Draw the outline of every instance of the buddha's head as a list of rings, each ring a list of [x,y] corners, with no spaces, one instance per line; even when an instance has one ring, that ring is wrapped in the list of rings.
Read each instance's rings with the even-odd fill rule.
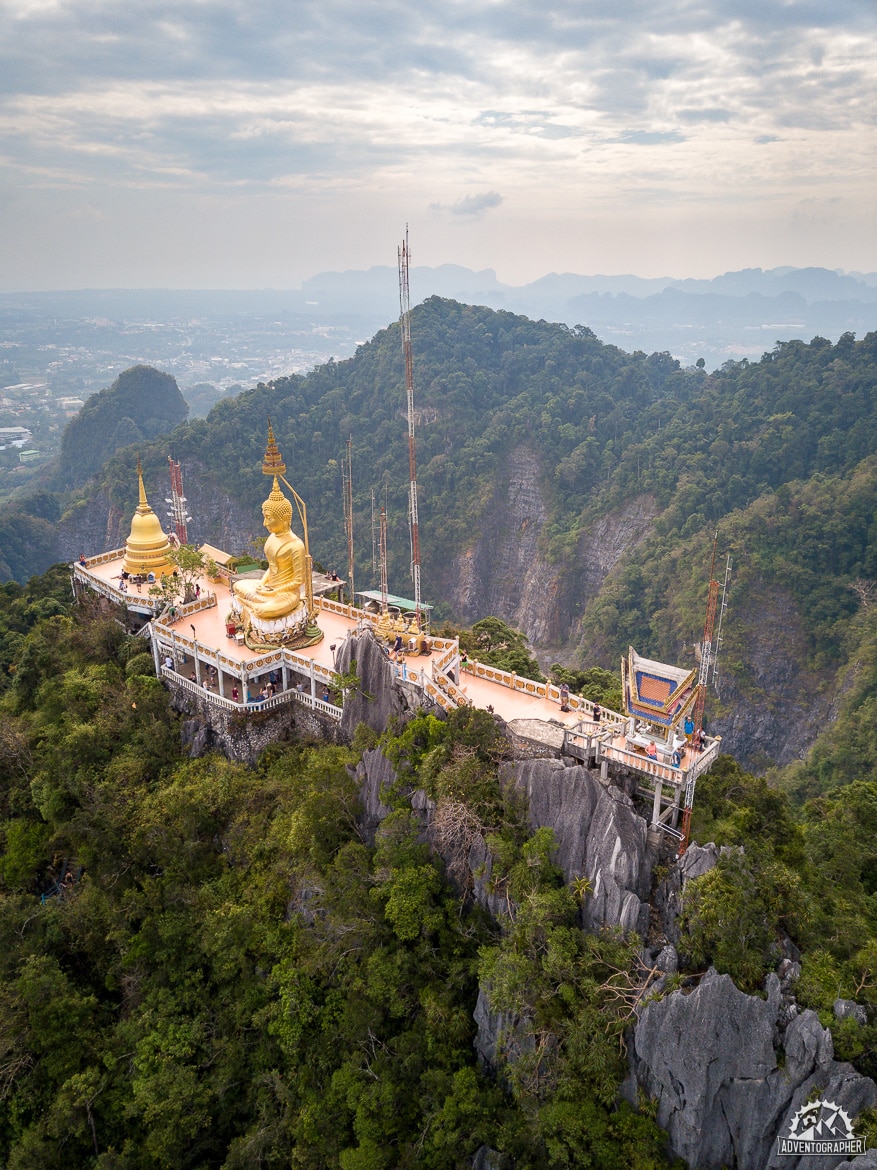
[[[275,478],[274,487],[262,506],[265,527],[272,533],[279,533],[289,530],[293,512],[291,502],[283,495]]]

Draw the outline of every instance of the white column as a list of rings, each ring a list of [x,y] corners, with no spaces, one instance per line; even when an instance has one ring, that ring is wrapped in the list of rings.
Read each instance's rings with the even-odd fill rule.
[[[662,783],[659,777],[654,776],[655,790],[652,814],[652,824],[658,824],[660,819],[662,790]]]
[[[198,651],[198,645],[197,640],[193,640],[194,647],[195,675],[195,679],[199,686],[201,684],[201,678],[200,659]]]

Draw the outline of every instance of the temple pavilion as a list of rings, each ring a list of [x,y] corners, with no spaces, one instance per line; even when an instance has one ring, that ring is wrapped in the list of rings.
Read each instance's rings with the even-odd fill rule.
[[[214,574],[189,581],[191,601],[175,599],[165,580],[177,570],[175,537],[164,532],[157,514],[149,507],[139,460],[137,470],[139,500],[124,547],[79,560],[71,567],[75,593],[87,589],[128,610],[128,624],[149,638],[157,675],[174,691],[187,693],[206,718],[267,713],[291,703],[303,703],[330,721],[341,719],[343,698],[335,687],[337,650],[345,639],[369,632],[389,651],[395,683],[421,704],[450,710],[471,704],[502,716],[513,734],[545,745],[545,751],[599,767],[602,780],[618,770],[635,775],[640,794],[651,801],[651,826],[679,840],[684,839],[696,779],[711,767],[721,740],[707,736],[698,749],[685,732],[699,693],[696,671],[656,662],[630,651],[621,662],[625,711],[616,713],[578,695],[563,695],[556,684],[531,680],[477,661],[463,661],[457,638],[432,636],[401,612],[407,601],[387,594],[358,595],[369,608],[346,604],[325,594],[338,589],[339,579],[315,574],[309,548],[306,505],[284,477],[286,469],[269,423],[268,442],[262,469],[273,485],[262,507],[267,568],[256,577],[228,570],[229,555],[214,546],[204,546],[204,560]],[[302,535],[290,528],[297,509]]]

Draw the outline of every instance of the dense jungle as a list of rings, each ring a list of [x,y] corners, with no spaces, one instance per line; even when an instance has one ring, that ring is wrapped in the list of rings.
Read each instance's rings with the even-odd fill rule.
[[[346,361],[254,389],[162,437],[115,449],[128,424],[94,407],[87,420],[106,461],[93,479],[70,491],[56,477],[0,516],[0,778],[0,1160],[12,1170],[297,1167],[369,1170],[487,1166],[647,1169],[674,1165],[652,1099],[623,1100],[642,939],[581,929],[589,882],[563,883],[551,830],[534,829],[498,776],[509,749],[495,720],[472,710],[357,735],[348,746],[283,741],[268,749],[255,769],[182,752],[179,722],[142,642],[97,607],[71,604],[67,567],[49,565],[89,531],[111,546],[136,503],[135,454],[157,484],[170,449],[228,514],[211,513],[204,540],[227,528],[243,552],[256,533],[266,421],[269,414],[295,484],[307,492],[312,544],[326,564],[344,565],[339,462],[353,436],[357,528],[369,532],[372,486],[395,518],[390,580],[406,580],[404,375],[397,329],[386,329]],[[591,333],[435,299],[414,310],[424,578],[435,592],[438,619],[473,624],[469,645],[545,669],[554,660],[599,702],[617,703],[617,655],[627,649],[679,661],[700,637],[714,532],[736,563],[720,695],[710,697],[709,717],[735,747],[698,786],[693,839],[732,847],[685,892],[678,947],[680,966],[660,994],[690,989],[710,965],[756,995],[791,944],[801,955],[796,1000],[832,1029],[836,1057],[877,1076],[877,652],[877,425],[874,407],[877,336],[783,343],[757,363],[731,363],[711,376],[662,354],[629,354],[601,344]],[[425,837],[410,801],[418,789],[478,827],[492,855],[491,888],[514,909],[502,922],[484,910]],[[485,985],[495,1012],[526,1022],[533,1046],[493,1071],[477,1061],[473,1012]],[[400,777],[374,844],[363,835],[354,766],[378,746]],[[542,625],[517,585],[522,547],[555,616]],[[495,554],[468,595],[459,589],[467,559],[480,567]],[[370,539],[362,539],[356,578],[370,586]],[[863,1016],[834,1019],[838,997],[863,1005]],[[877,1140],[876,1122],[866,1113],[858,1131]]]

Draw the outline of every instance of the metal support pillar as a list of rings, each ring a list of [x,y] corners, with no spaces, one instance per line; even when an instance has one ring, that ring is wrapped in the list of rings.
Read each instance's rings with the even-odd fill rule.
[[[662,782],[658,776],[654,777],[655,789],[651,824],[658,824],[660,820],[662,791]]]

